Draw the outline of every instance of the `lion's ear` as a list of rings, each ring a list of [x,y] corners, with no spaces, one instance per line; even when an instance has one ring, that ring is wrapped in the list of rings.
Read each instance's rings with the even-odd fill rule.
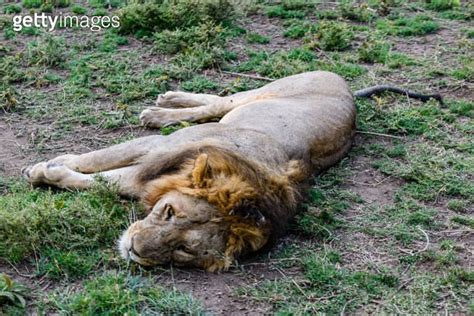
[[[192,176],[193,184],[198,187],[202,187],[207,175],[210,171],[210,169],[208,163],[208,155],[203,153],[198,156],[195,161],[193,170],[192,171]]]

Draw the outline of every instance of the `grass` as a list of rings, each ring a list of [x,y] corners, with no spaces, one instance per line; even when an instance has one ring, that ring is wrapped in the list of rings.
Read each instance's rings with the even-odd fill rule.
[[[0,129],[6,132],[0,160],[0,265],[8,276],[0,278],[0,314],[48,313],[53,314],[206,314],[211,300],[200,301],[168,284],[187,284],[194,289],[202,288],[202,275],[195,271],[164,268],[145,270],[121,260],[114,244],[132,215],[144,216],[136,202],[118,198],[115,189],[102,184],[89,191],[65,191],[28,187],[18,176],[18,167],[71,151],[85,152],[148,134],[139,126],[138,115],[143,108],[153,105],[158,95],[170,89],[225,95],[257,88],[268,82],[227,73],[237,72],[275,79],[305,71],[320,70],[334,71],[346,79],[352,90],[385,83],[423,92],[442,92],[446,104],[423,103],[390,93],[367,99],[356,99],[359,132],[354,147],[340,163],[314,178],[300,212],[290,225],[289,236],[258,258],[255,272],[252,259],[230,272],[233,282],[223,289],[217,285],[228,282],[228,274],[210,275],[205,294],[200,289],[195,297],[215,295],[239,302],[245,299],[246,307],[261,304],[269,313],[286,314],[344,313],[401,314],[473,313],[472,286],[474,281],[468,248],[473,228],[473,127],[474,105],[469,87],[472,81],[471,9],[467,5],[445,0],[411,3],[381,0],[364,2],[344,1],[336,5],[309,0],[261,1],[240,6],[230,1],[204,0],[198,8],[193,0],[128,2],[121,0],[95,0],[80,4],[64,1],[26,1],[1,7],[5,17],[0,17]],[[15,33],[9,14],[40,12],[121,16],[121,29],[96,32],[61,27],[52,34],[32,27]],[[184,123],[152,132],[168,135],[190,124]],[[248,275],[255,275],[255,282],[247,283]]]
[[[48,307],[43,307],[47,310],[54,306],[53,310],[64,313],[83,314],[93,315],[94,314],[127,315],[150,314],[191,314],[196,315],[202,313],[202,306],[188,295],[181,293],[176,290],[168,290],[152,283],[152,280],[138,276],[133,276],[122,273],[107,273],[93,280],[86,281],[82,290],[75,292],[71,292],[65,295],[62,293],[54,293],[48,298],[49,302]]]

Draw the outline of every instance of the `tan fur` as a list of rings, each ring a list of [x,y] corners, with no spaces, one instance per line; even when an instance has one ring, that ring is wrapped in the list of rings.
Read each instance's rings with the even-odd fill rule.
[[[122,194],[139,198],[150,213],[147,217],[132,224],[122,236],[119,246],[122,256],[144,265],[162,264],[171,262],[183,266],[196,266],[212,271],[227,269],[235,258],[243,254],[259,250],[284,231],[286,225],[295,213],[301,183],[313,174],[330,166],[340,159],[349,149],[355,129],[355,110],[351,93],[343,79],[334,74],[326,72],[311,72],[278,80],[261,88],[225,97],[179,92],[168,92],[157,99],[157,107],[144,110],[140,119],[144,125],[159,127],[185,120],[201,122],[223,117],[219,123],[209,123],[186,128],[167,136],[150,136],[82,155],[66,155],[24,169],[23,174],[33,184],[45,183],[65,188],[86,189],[94,183],[94,175],[99,175],[118,185]]]

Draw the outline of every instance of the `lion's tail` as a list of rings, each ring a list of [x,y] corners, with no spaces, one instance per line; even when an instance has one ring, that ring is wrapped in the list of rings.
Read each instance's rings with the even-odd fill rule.
[[[441,94],[423,94],[414,92],[401,88],[388,85],[377,85],[370,87],[366,88],[356,91],[354,94],[355,97],[363,97],[368,98],[374,95],[377,95],[387,91],[399,94],[404,94],[411,98],[417,99],[423,101],[421,102],[426,102],[432,98],[436,100],[441,104],[443,104],[443,100]]]

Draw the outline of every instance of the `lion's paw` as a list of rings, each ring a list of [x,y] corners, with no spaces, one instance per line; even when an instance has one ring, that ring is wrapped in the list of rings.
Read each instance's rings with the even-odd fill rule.
[[[25,177],[27,181],[33,184],[37,184],[43,182],[45,168],[46,170],[47,163],[43,162],[36,164],[35,165],[22,168],[21,172],[23,176],[24,177]]]
[[[174,124],[179,123],[180,120],[178,120],[173,117],[172,110],[164,109],[154,107],[156,108],[150,108],[146,109],[141,113],[139,118],[142,125],[157,128],[168,126]]]
[[[53,161],[49,161],[51,162],[48,162],[44,171],[45,182],[49,183],[50,184],[57,184],[59,183],[72,173],[72,171],[64,165]]]
[[[42,162],[37,164],[33,166],[26,167],[21,170],[22,174],[26,179],[29,183],[37,185],[38,184],[45,184],[58,185],[59,183],[73,172],[69,168],[62,164],[53,160],[49,162]]]

